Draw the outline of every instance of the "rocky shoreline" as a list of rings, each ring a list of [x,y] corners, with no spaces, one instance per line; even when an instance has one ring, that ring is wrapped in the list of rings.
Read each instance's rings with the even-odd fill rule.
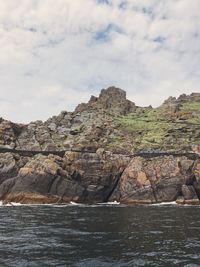
[[[50,154],[47,156],[40,154],[29,157],[24,157],[17,154],[11,153],[0,154],[1,169],[0,176],[0,199],[5,203],[9,202],[32,203],[68,203],[72,201],[80,203],[95,203],[115,201],[128,204],[151,204],[155,203],[177,201],[178,204],[199,204],[200,192],[200,159],[191,159],[184,156],[174,156],[140,157],[131,158],[125,155],[119,155],[113,154],[108,151],[104,151],[100,150],[95,153],[88,153],[68,152],[62,157]]]
[[[200,94],[194,93],[189,96],[182,96],[177,99],[171,98],[159,108],[155,110],[150,107],[144,108],[137,107],[134,103],[126,99],[125,91],[112,87],[102,91],[99,98],[93,96],[87,104],[80,104],[73,113],[63,112],[58,116],[53,117],[45,122],[37,121],[27,125],[17,124],[1,119],[0,124],[0,199],[3,203],[18,202],[25,204],[68,203],[72,201],[79,203],[98,203],[115,201],[127,204],[150,204],[175,201],[179,204],[200,205],[200,159],[199,155],[200,133],[199,125],[200,111],[198,104],[200,103]],[[160,122],[163,139],[147,139],[147,137],[155,135],[159,121],[155,114],[162,118]],[[165,115],[166,121],[163,122],[162,111]],[[188,106],[190,107],[190,111],[185,111]],[[145,117],[145,127],[142,125]],[[152,125],[152,118],[156,119]],[[168,110],[170,114],[166,115]]]

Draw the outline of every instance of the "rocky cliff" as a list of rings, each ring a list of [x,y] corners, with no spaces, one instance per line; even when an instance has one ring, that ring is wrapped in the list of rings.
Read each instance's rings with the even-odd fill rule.
[[[125,203],[155,203],[165,201],[176,201],[182,204],[187,203],[198,204],[200,196],[200,162],[199,158],[200,142],[200,94],[182,95],[177,98],[170,97],[159,108],[145,107],[139,107],[127,99],[125,91],[114,87],[101,90],[99,97],[92,96],[88,103],[79,104],[73,113],[64,111],[59,115],[53,117],[44,122],[38,121],[27,124],[17,124],[0,118],[0,198],[6,202],[15,201],[25,203],[49,203],[74,201],[91,203],[96,202],[119,201]]]

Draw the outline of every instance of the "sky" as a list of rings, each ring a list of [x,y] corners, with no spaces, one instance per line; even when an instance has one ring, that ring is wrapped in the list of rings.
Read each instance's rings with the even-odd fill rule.
[[[36,120],[44,120],[53,115],[57,115],[63,110],[72,111],[78,103],[87,102],[92,94],[98,96],[100,89],[115,86],[124,89],[127,93],[127,98],[131,100],[140,106],[158,106],[169,96],[177,96],[184,93],[200,92],[200,0],[78,0],[1,0],[0,5],[0,117],[14,121],[25,123]]]

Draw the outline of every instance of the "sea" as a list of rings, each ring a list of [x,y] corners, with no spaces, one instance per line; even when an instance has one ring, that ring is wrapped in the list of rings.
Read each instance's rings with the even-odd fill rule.
[[[173,203],[154,205],[148,205],[130,206],[114,203],[91,205],[80,205],[73,203],[66,205],[18,205],[14,203],[12,205],[0,206],[0,266],[11,267],[43,267],[47,266],[106,267],[113,267],[162,266],[171,267],[169,266],[192,267],[200,266],[200,206],[179,206]]]

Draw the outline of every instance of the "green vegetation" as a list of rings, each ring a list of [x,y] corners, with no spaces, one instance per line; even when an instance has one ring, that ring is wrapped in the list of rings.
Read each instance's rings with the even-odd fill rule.
[[[191,114],[191,116],[192,117],[188,118],[187,122],[189,123],[200,124],[200,102],[194,101],[190,102],[187,102],[183,103],[180,109],[181,109],[181,112],[185,112],[189,114]]]
[[[196,144],[200,143],[200,102],[188,102],[181,105],[178,111],[171,113],[170,109],[166,109],[166,108],[162,106],[158,108],[154,109],[150,108],[137,108],[136,112],[117,118],[115,122],[120,130],[126,136],[127,140],[131,140],[134,147],[135,151],[150,149],[169,150],[191,150],[191,144]]]
[[[196,111],[200,112],[200,102],[196,101],[192,101],[190,102],[186,102],[183,104],[182,105],[182,110],[195,111]]]

